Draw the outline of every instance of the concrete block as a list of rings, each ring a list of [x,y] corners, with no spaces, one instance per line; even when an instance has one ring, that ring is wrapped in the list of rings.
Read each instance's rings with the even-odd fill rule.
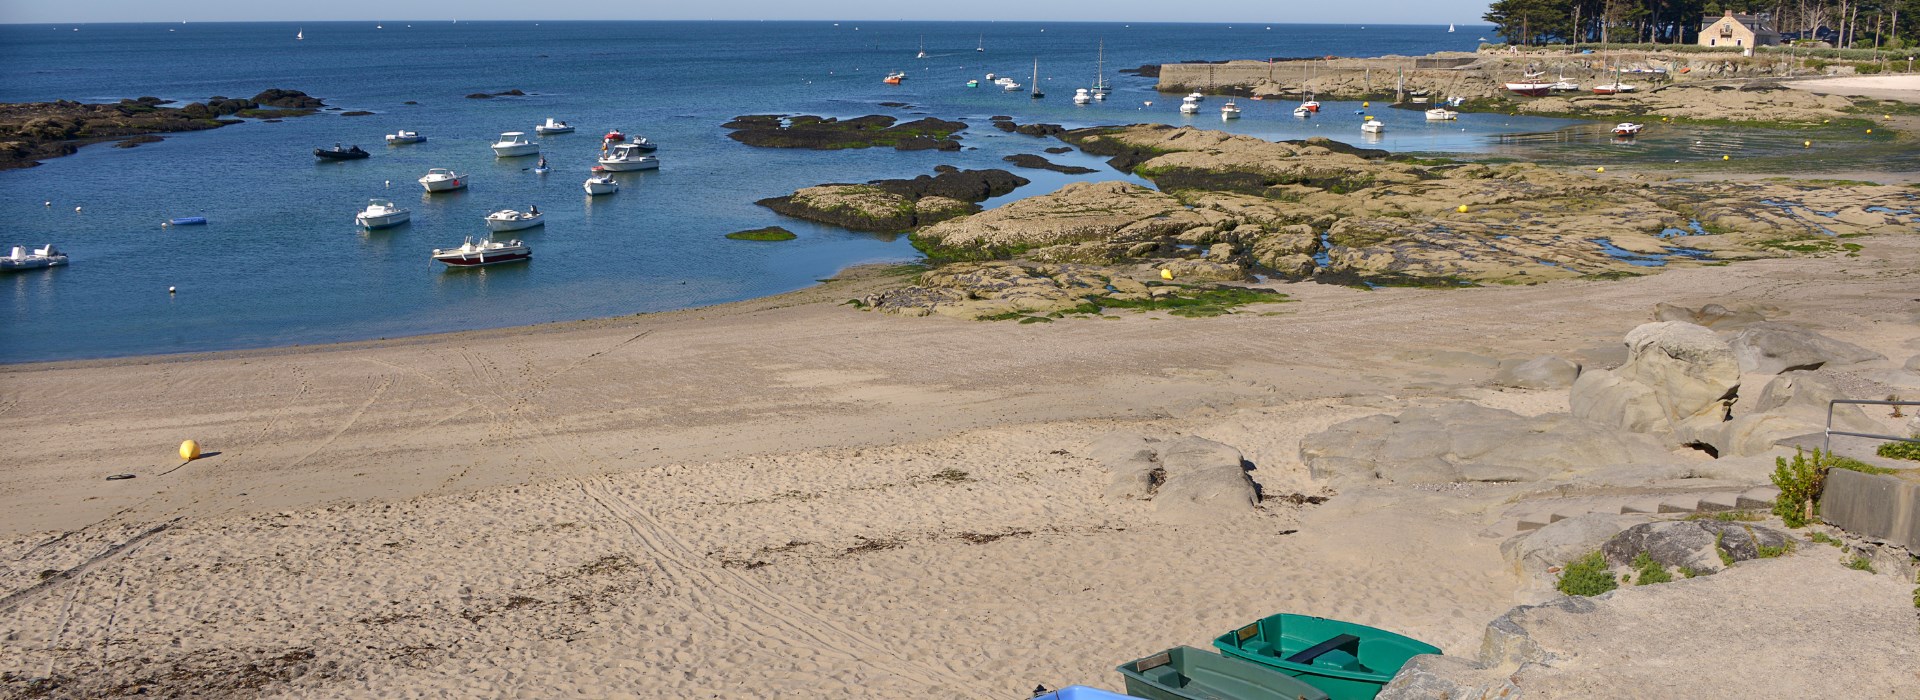
[[[1912,550],[1920,550],[1920,474],[1871,475],[1844,469],[1834,469],[1828,474],[1821,500],[1821,517],[1827,522],[1855,534],[1904,546]]]

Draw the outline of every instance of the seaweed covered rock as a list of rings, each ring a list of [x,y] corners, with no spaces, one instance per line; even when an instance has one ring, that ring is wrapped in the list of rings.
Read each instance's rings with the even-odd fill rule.
[[[251,101],[260,106],[287,109],[318,109],[325,106],[322,100],[312,97],[301,91],[276,88],[270,88],[254,96]]]
[[[976,202],[1010,192],[1028,181],[1003,170],[960,170],[943,166],[936,175],[904,179],[878,180],[863,184],[830,184],[804,188],[790,195],[761,200],[757,203],[784,215],[830,224],[857,231],[900,232],[970,214],[981,210]]]
[[[1048,170],[1065,174],[1084,174],[1096,172],[1094,169],[1077,166],[1071,166],[1056,164],[1042,156],[1027,154],[1008,155],[1002,159],[1019,167]]]
[[[893,116],[871,115],[844,120],[810,115],[744,115],[722,125],[732,131],[728,136],[739,142],[758,147],[830,150],[887,146],[902,150],[958,150],[960,146],[954,134],[968,127],[965,123],[929,117],[898,124]]]

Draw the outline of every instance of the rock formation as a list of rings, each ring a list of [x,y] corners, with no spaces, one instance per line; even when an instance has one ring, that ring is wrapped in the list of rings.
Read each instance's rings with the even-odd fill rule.
[[[1301,440],[1300,455],[1314,479],[1334,479],[1336,484],[1380,480],[1398,483],[1442,483],[1468,481],[1535,481],[1550,478],[1569,478],[1594,471],[1660,462],[1669,456],[1657,441],[1565,414],[1526,417],[1509,411],[1462,402],[1431,408],[1414,408],[1397,415],[1375,415],[1343,422]]]
[[[1705,327],[1683,322],[1670,321],[1645,324],[1627,334],[1628,362],[1615,370],[1592,370],[1582,374],[1572,387],[1570,403],[1574,415],[1629,431],[1654,434],[1679,444],[1694,443],[1726,421],[1739,386],[1739,367],[1728,344]]]
[[[959,150],[960,144],[953,135],[968,126],[961,122],[927,118],[897,124],[893,116],[871,115],[845,120],[808,115],[795,116],[775,115],[747,115],[738,117],[722,126],[731,130],[730,138],[751,146],[781,148],[802,148],[826,150],[888,146],[901,150]]]
[[[864,184],[830,184],[804,188],[790,195],[761,200],[757,203],[784,215],[830,224],[857,231],[900,232],[977,212],[981,208],[975,203],[1007,193],[1030,182],[1004,170],[961,170],[942,165],[935,175],[905,179],[877,180]]]
[[[1241,453],[1231,446],[1190,435],[1166,441],[1156,441],[1134,434],[1121,432],[1106,435],[1088,446],[1087,455],[1101,462],[1114,477],[1107,493],[1108,498],[1150,500],[1163,520],[1176,523],[1201,523],[1229,519],[1253,511],[1260,498],[1246,471]]]

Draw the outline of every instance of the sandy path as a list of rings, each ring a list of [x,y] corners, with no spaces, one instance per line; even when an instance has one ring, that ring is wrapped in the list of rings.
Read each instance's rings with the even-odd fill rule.
[[[1901,75],[1876,75],[1837,77],[1795,80],[1788,83],[1793,87],[1821,94],[1835,94],[1920,103],[1920,74]]]
[[[1315,507],[1268,501],[1259,514],[1221,527],[1165,526],[1145,503],[1105,500],[1106,473],[1074,452],[1112,427],[1210,437],[1242,446],[1266,492],[1316,491],[1295,457],[1300,436],[1336,421],[1435,397],[1468,396],[1533,413],[1556,407],[1549,394],[1488,394],[1487,370],[1431,355],[1441,349],[1512,358],[1611,346],[1658,303],[1755,302],[1898,359],[1915,352],[1916,236],[1871,236],[1860,256],[1761,261],[1618,281],[1447,291],[1286,286],[1298,302],[1208,321],[1137,315],[1030,325],[884,317],[832,305],[870,282],[852,281],[770,300],[652,316],[316,348],[0,368],[0,431],[27,436],[0,470],[0,672],[56,679],[70,696],[149,695],[740,697],[1016,697],[1036,683],[1113,682],[1112,664],[1177,643],[1196,644],[1259,615],[1291,609],[1379,624],[1459,650],[1471,650],[1485,622],[1509,606],[1519,584],[1481,531],[1494,516],[1504,493],[1352,492]],[[164,458],[186,436],[221,454],[178,469]]]

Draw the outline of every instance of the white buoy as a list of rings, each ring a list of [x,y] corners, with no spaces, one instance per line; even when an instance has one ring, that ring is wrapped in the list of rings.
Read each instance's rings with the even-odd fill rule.
[[[385,183],[385,187],[390,188],[391,186],[391,181],[386,179]]]
[[[43,206],[45,207],[49,207],[52,205],[51,204],[50,200],[46,200],[48,201],[43,202]]]
[[[176,293],[176,288],[173,286],[169,286],[168,293],[171,295]]]
[[[76,213],[80,213],[82,211],[82,207],[80,206],[76,206],[74,210]]]

